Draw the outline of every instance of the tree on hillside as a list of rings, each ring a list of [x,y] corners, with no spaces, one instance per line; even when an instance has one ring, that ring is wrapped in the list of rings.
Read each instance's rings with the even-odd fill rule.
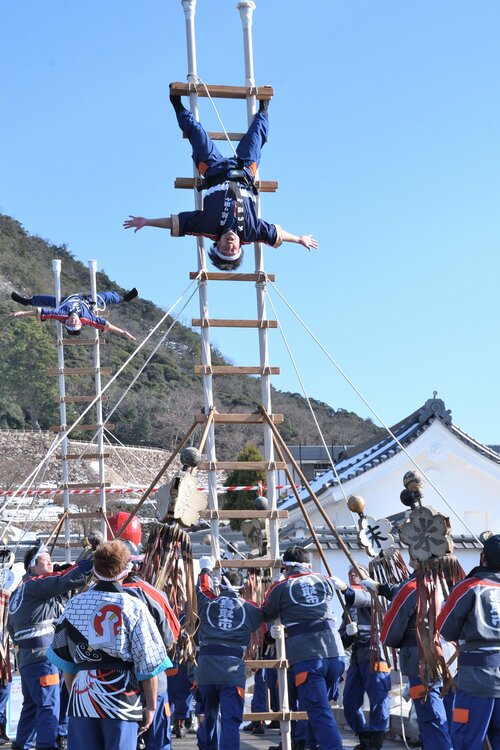
[[[242,491],[234,492],[228,491],[222,497],[222,505],[223,509],[253,509],[253,504],[257,495],[257,491]],[[223,486],[253,486],[257,485],[259,481],[265,481],[265,472],[258,470],[233,470],[228,476]],[[249,443],[238,454],[238,461],[263,461],[263,457],[255,444]],[[241,520],[233,519],[230,523],[232,529],[241,529]]]

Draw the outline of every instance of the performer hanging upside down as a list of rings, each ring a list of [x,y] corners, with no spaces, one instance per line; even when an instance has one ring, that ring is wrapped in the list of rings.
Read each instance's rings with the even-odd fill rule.
[[[95,307],[90,294],[75,294],[62,298],[60,304],[56,306],[56,297],[48,295],[35,295],[31,297],[24,297],[13,291],[11,297],[15,302],[27,306],[34,306],[36,310],[14,312],[9,314],[9,317],[38,317],[40,321],[55,320],[64,324],[68,335],[79,335],[83,326],[90,326],[102,330],[119,333],[132,340],[137,339],[130,332],[112,324],[106,319],[95,314]],[[97,305],[103,308],[108,304],[118,304],[122,302],[127,302],[138,296],[137,289],[133,288],[123,296],[115,291],[97,293]]]
[[[193,160],[203,180],[202,189],[206,190],[202,211],[182,212],[167,218],[154,219],[132,216],[122,224],[125,229],[135,228],[135,232],[146,226],[170,229],[173,237],[189,235],[204,236],[215,241],[208,253],[213,264],[223,270],[234,270],[241,265],[243,258],[242,244],[260,242],[277,248],[284,242],[299,243],[309,250],[316,249],[319,245],[311,235],[296,236],[287,232],[277,225],[268,223],[258,218],[254,178],[260,161],[261,149],[267,139],[268,129],[268,101],[261,101],[259,109],[246,134],[237,147],[235,157],[225,159],[202,126],[188,109],[184,108],[180,96],[170,96],[171,101],[174,107],[181,130],[187,134],[193,150]]]

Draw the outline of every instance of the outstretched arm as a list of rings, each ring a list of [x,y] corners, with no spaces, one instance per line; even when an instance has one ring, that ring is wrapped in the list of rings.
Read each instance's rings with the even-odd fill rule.
[[[172,229],[172,222],[171,218],[147,219],[143,217],[138,217],[130,215],[128,220],[125,220],[123,224],[123,228],[128,229],[134,228],[134,233],[146,226],[168,229]]]
[[[308,251],[318,248],[318,242],[310,235],[305,235],[297,236],[289,233],[284,230],[281,230],[281,238],[283,242],[289,242],[299,244],[305,247]]]
[[[105,326],[104,330],[121,334],[127,338],[135,341],[136,337],[126,330],[112,324],[108,321]]]
[[[30,310],[28,311],[19,311],[13,312],[8,314],[9,317],[36,317],[38,313],[37,314],[37,310]]]

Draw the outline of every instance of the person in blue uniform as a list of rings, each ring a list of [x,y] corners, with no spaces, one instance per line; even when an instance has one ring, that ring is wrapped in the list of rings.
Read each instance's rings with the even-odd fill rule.
[[[418,723],[424,746],[436,750],[453,750],[445,707],[441,693],[441,682],[436,682],[426,686],[424,682],[425,675],[419,673],[419,656],[416,633],[417,603],[417,581],[415,571],[408,580],[391,588],[385,584],[381,586],[371,579],[365,579],[360,583],[369,590],[378,590],[392,600],[384,619],[381,634],[381,641],[387,648],[398,648],[401,671],[409,680],[410,696],[414,703]]]
[[[389,720],[389,707],[388,694],[391,687],[390,670],[380,650],[376,662],[371,664],[370,644],[371,622],[371,595],[361,586],[358,572],[353,568],[349,568],[349,584],[337,578],[333,579],[335,586],[343,595],[349,609],[350,623],[344,614],[339,632],[344,646],[351,649],[350,661],[346,676],[343,694],[343,704],[345,717],[350,727],[359,737],[360,741],[355,750],[378,750],[382,747]],[[368,696],[370,706],[369,719],[367,724],[362,710],[365,692]]]
[[[335,586],[330,578],[313,572],[307,551],[300,547],[295,546],[287,549],[282,556],[285,579],[277,582],[270,588],[263,605],[266,621],[281,620],[281,625],[272,625],[271,634],[280,637],[275,627],[285,626],[286,654],[293,671],[300,707],[308,711],[308,717],[318,744],[322,750],[342,750],[342,740],[330,706],[330,700],[337,696],[339,682],[345,668],[343,646],[336,627],[333,603],[335,596]]]
[[[486,738],[493,750],[500,748],[500,534],[489,536],[485,541],[479,564],[465,578],[452,589],[438,616],[436,624],[442,638],[458,644],[458,670],[455,679],[456,691],[451,729],[451,736],[454,750],[483,750]]]
[[[204,720],[198,732],[198,747],[203,750],[238,750],[240,746],[239,728],[242,721],[245,695],[246,671],[243,656],[253,632],[262,626],[263,620],[262,610],[259,606],[240,597],[239,592],[242,587],[242,578],[239,572],[231,571],[224,574],[221,579],[219,596],[213,592],[209,573],[213,566],[213,560],[208,557],[200,558],[201,571],[197,585],[198,613],[200,619],[198,664],[196,679],[204,713]],[[220,737],[217,730],[220,710]]]
[[[25,555],[24,561],[26,573],[20,585],[11,595],[9,605],[8,627],[10,636],[17,649],[17,659],[21,677],[23,704],[17,730],[16,739],[12,746],[16,750],[23,750],[31,746],[31,742],[36,734],[36,748],[48,750],[57,747],[57,741],[60,706],[60,682],[59,671],[48,659],[47,652],[54,634],[55,622],[61,614],[64,607],[61,596],[84,585],[92,566],[92,560],[84,560],[60,572],[54,572],[48,548],[43,546],[31,548]]]
[[[172,236],[199,235],[215,240],[208,254],[214,265],[223,270],[234,270],[241,265],[243,258],[242,243],[259,242],[278,248],[283,242],[298,243],[309,250],[318,248],[317,242],[309,235],[296,236],[287,232],[277,225],[262,221],[258,216],[254,179],[260,160],[261,150],[268,137],[268,123],[267,102],[263,101],[246,134],[237,147],[235,157],[225,158],[192,113],[182,105],[181,96],[171,96],[171,101],[175,109],[179,126],[187,135],[193,150],[193,160],[203,180],[202,189],[206,189],[202,211],[183,212],[167,218],[155,219],[133,216],[124,222],[124,228],[138,230],[146,226],[170,229]]]
[[[11,297],[14,301],[25,306],[32,306],[37,309],[30,311],[19,311],[9,314],[9,317],[19,318],[24,317],[37,317],[40,321],[53,320],[63,323],[68,335],[79,335],[83,326],[90,326],[102,330],[121,334],[130,340],[135,340],[134,336],[126,330],[112,324],[106,319],[97,315],[91,296],[84,294],[76,294],[62,298],[60,304],[56,306],[56,297],[49,295],[35,295],[31,297],[24,297],[16,292],[12,292]],[[130,301],[138,295],[137,290],[134,288],[123,296],[115,291],[97,293],[97,304],[102,309],[107,305]]]

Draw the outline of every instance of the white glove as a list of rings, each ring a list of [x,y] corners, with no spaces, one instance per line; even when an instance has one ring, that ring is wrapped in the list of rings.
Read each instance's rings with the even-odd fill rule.
[[[331,580],[333,584],[335,589],[338,591],[344,591],[347,587],[347,586],[346,582],[339,578],[335,576],[331,576]]]
[[[360,581],[360,585],[367,590],[374,593],[377,593],[379,585],[380,584],[376,581],[370,578],[365,578]]]
[[[211,556],[203,556],[199,558],[199,560],[200,570],[207,569],[210,571],[215,567],[215,561],[213,557]]]
[[[278,640],[282,638],[284,633],[284,630],[283,625],[279,624],[273,624],[270,629],[269,632],[272,638],[276,640]]]
[[[358,627],[356,622],[351,622],[346,625],[346,634],[349,636],[353,636],[357,634],[358,632]]]

